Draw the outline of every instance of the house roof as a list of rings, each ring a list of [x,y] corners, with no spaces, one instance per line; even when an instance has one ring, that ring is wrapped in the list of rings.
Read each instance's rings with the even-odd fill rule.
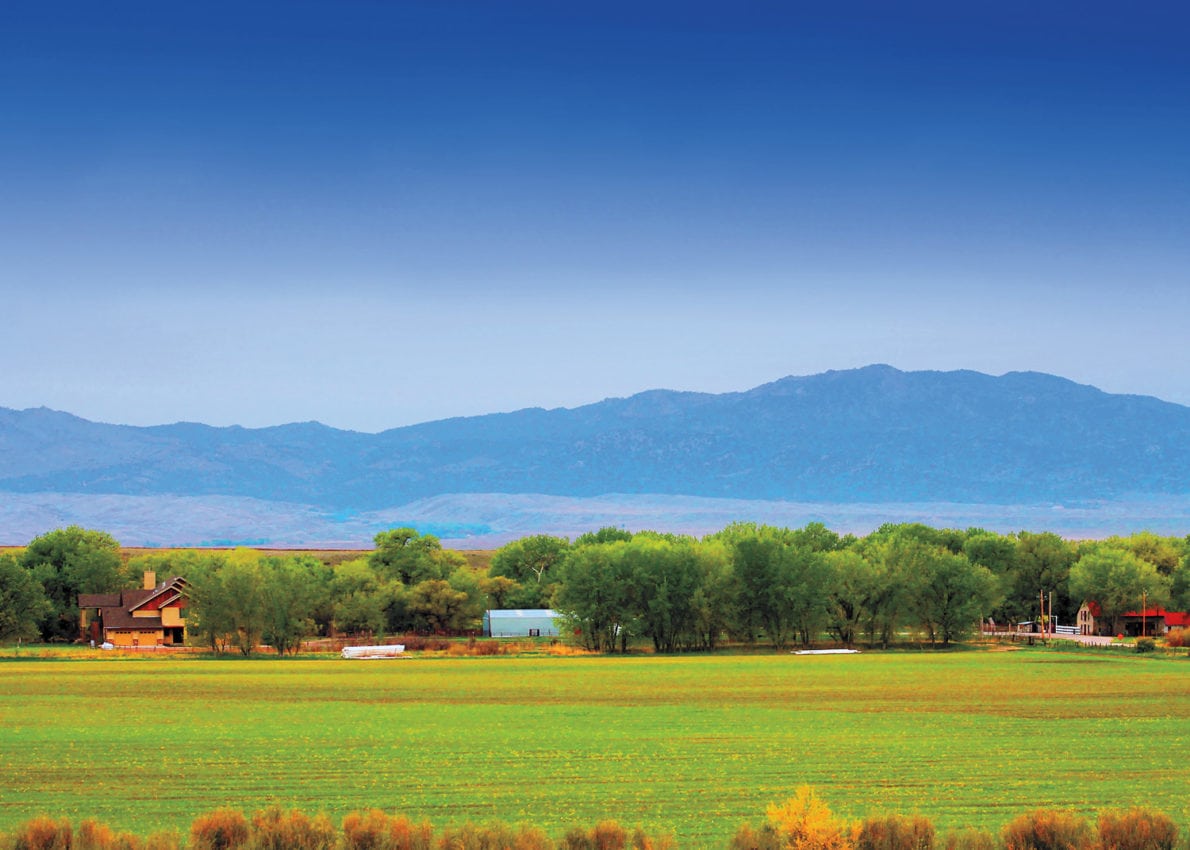
[[[161,629],[160,609],[178,601],[186,594],[187,586],[185,579],[174,576],[157,587],[151,589],[135,588],[109,594],[79,594],[79,608],[97,608],[104,629],[130,629],[152,631]],[[133,616],[136,610],[152,611],[158,616],[140,617]]]
[[[131,612],[123,608],[115,607],[103,609],[102,614],[103,629],[132,629],[152,631],[158,631],[163,627],[160,618],[140,617],[134,617]]]
[[[1169,612],[1162,608],[1158,607],[1147,608],[1142,611],[1138,610],[1128,611],[1121,615],[1125,617],[1134,617],[1138,618],[1143,617],[1152,619],[1161,618],[1167,618]]]
[[[178,577],[172,577],[153,590],[138,592],[145,594],[143,598],[131,603],[130,610],[139,609],[162,597],[161,604],[153,607],[162,607],[183,595],[188,586],[184,578]],[[126,592],[125,605],[128,605]]]
[[[114,606],[119,606],[121,603],[121,593],[98,594],[79,594],[78,601],[78,605],[79,609],[100,608]]]

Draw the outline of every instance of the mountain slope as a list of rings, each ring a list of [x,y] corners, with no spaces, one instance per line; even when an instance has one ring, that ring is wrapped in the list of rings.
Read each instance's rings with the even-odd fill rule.
[[[328,510],[372,510],[445,493],[541,493],[570,496],[639,493],[847,502],[934,501],[1017,503],[1076,498],[1112,498],[1135,493],[1183,494],[1190,492],[1190,408],[1145,397],[1108,394],[1064,379],[1037,373],[903,372],[884,365],[784,379],[743,392],[718,395],[657,390],[571,409],[535,409],[426,423],[369,435],[308,423],[260,429],[216,428],[188,423],[142,428],[98,424],[44,409],[0,412],[0,491],[242,496],[315,505]]]

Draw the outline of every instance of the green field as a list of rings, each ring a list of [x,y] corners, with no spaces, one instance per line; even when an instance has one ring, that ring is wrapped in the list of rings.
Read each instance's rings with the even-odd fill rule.
[[[376,807],[429,819],[436,825],[493,819],[539,823],[552,833],[607,817],[675,834],[682,845],[721,848],[740,822],[762,820],[766,806],[808,783],[842,816],[913,811],[931,816],[940,830],[969,826],[996,828],[1030,807],[1062,807],[1090,813],[1102,808],[1146,803],[1190,825],[1190,662],[1128,656],[1024,650],[1015,652],[899,653],[820,657],[725,655],[708,657],[416,659],[368,662],[333,660],[7,660],[0,663],[0,831],[40,813],[101,820],[140,833],[167,827],[185,828],[196,814],[227,804],[248,811],[274,803],[340,817],[349,810]]]

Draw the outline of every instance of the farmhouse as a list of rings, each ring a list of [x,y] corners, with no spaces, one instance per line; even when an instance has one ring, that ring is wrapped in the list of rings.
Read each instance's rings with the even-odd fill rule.
[[[559,632],[557,623],[558,613],[549,609],[498,609],[485,611],[482,624],[482,632],[484,636],[495,637],[526,637],[557,636]]]
[[[1110,633],[1116,632],[1130,636],[1160,636],[1173,629],[1190,627],[1190,612],[1171,612],[1159,607],[1126,612],[1118,617],[1116,623],[1104,622],[1100,616],[1100,607],[1095,601],[1086,601],[1080,608],[1077,615],[1079,634],[1086,635],[1102,634],[1106,629]]]
[[[145,572],[142,588],[107,594],[80,594],[78,604],[80,611],[80,638],[99,644],[105,642],[121,647],[150,647],[180,645],[185,641],[185,625],[184,612],[187,602],[187,584],[184,578],[174,577],[157,586],[155,572]]]

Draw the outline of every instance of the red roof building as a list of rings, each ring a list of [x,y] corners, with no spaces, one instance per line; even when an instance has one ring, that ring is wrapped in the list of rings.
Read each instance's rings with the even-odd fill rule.
[[[1087,601],[1080,607],[1077,617],[1080,635],[1102,634],[1104,629],[1110,629],[1109,633],[1119,633],[1131,636],[1160,636],[1170,629],[1190,627],[1190,612],[1172,612],[1160,607],[1153,607],[1126,612],[1118,616],[1115,623],[1104,623],[1101,619],[1101,609],[1097,602]]]

